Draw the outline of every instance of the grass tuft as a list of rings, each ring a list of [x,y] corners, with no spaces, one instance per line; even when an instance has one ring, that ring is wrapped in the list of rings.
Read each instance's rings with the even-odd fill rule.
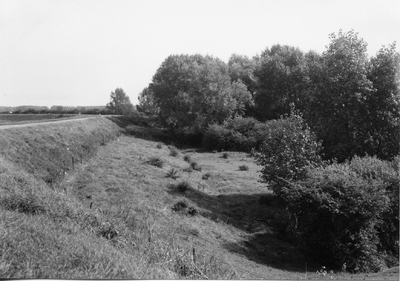
[[[187,191],[190,188],[192,188],[191,184],[187,181],[181,181],[181,182],[175,185],[174,184],[174,189],[179,192],[183,193]]]
[[[189,207],[188,210],[188,214],[194,216],[198,214],[200,212],[194,207]]]
[[[172,210],[176,211],[180,211],[187,208],[188,207],[188,203],[184,200],[181,200],[177,202],[177,204],[176,202],[172,208]]]
[[[197,171],[201,171],[202,169],[198,164],[198,163],[194,161],[190,163],[190,165],[192,169]]]
[[[175,180],[180,177],[178,174],[178,170],[174,168],[172,168],[167,172],[166,176],[167,178],[171,178]]]
[[[189,155],[184,155],[183,160],[189,163],[193,162],[192,161],[191,156]]]
[[[179,155],[179,151],[175,146],[171,146],[170,148],[169,146],[170,152],[170,156],[175,157],[177,157]]]
[[[250,168],[246,165],[240,165],[239,168],[240,171],[248,171],[249,169]]]
[[[153,166],[155,166],[159,168],[162,168],[164,164],[164,161],[159,157],[152,157],[146,162],[149,164]]]

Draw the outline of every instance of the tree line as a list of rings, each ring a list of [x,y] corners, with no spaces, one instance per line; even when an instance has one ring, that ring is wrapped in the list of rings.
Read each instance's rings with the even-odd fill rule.
[[[367,44],[355,31],[344,32],[340,30],[337,34],[333,33],[329,35],[330,43],[322,54],[313,51],[305,52],[296,47],[278,44],[266,49],[259,55],[250,58],[241,55],[233,54],[227,63],[211,56],[193,55],[172,55],[165,59],[154,75],[150,84],[140,93],[138,110],[149,114],[158,115],[162,124],[173,132],[202,138],[211,124],[222,124],[228,120],[238,118],[253,118],[262,122],[277,119],[290,112],[291,104],[300,112],[311,129],[322,142],[324,159],[337,158],[340,162],[355,155],[376,155],[381,159],[391,159],[399,153],[400,143],[400,73],[400,56],[396,49],[395,43],[382,47],[375,56],[369,57],[367,53]]]

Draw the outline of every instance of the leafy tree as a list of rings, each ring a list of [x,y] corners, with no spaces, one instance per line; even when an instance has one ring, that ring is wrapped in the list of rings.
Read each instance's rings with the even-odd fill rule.
[[[220,60],[209,56],[193,55],[174,55],[168,57],[162,64],[154,76],[149,88],[154,93],[154,100],[159,109],[159,115],[166,126],[173,130],[179,130],[191,134],[196,134],[202,132],[208,124],[215,123],[220,123],[230,117],[237,115],[244,115],[244,105],[251,102],[251,96],[244,84],[240,82],[231,83],[227,65]]]
[[[293,102],[298,109],[303,109],[302,98],[302,94],[306,85],[305,68],[305,58],[303,52],[297,48],[285,45],[278,44],[266,49],[261,55],[259,59],[259,66],[255,69],[254,73],[257,83],[255,97],[255,108],[257,113],[256,117],[262,121],[276,119],[285,114],[288,114],[290,110],[289,105]]]
[[[159,113],[159,108],[156,103],[155,100],[153,91],[148,87],[147,87],[143,89],[143,90],[139,95],[138,100],[139,98],[139,104],[137,107],[138,111],[146,113],[151,115],[155,115]]]
[[[357,152],[361,154],[366,152],[370,155],[376,155],[380,158],[389,160],[400,153],[400,54],[396,52],[396,44],[394,43],[388,47],[383,46],[375,57],[372,57],[370,67],[367,78],[373,83],[373,91],[366,98],[367,114],[361,128],[365,129],[359,133],[359,138],[358,143],[364,144]]]
[[[314,74],[314,89],[313,94],[307,109],[306,118],[309,123],[316,132],[319,138],[323,140],[324,152],[328,158],[336,158],[341,161],[361,151],[358,148],[360,139],[359,134],[360,130],[359,127],[365,125],[366,117],[368,113],[366,102],[367,97],[373,92],[373,86],[371,81],[367,78],[369,63],[366,48],[367,44],[353,31],[344,33],[340,30],[337,36],[334,33],[330,35],[331,42],[327,49],[322,55],[320,69],[317,69],[318,65],[314,64],[314,69],[320,71]]]
[[[126,94],[122,88],[118,88],[114,91],[116,92],[111,92],[110,98],[110,102],[106,105],[106,109],[110,111],[111,111],[112,114],[123,115],[127,115],[131,114],[134,109],[132,104],[131,103],[129,98]]]
[[[230,77],[232,82],[236,81],[240,81],[247,86],[247,89],[253,94],[256,89],[256,84],[257,80],[254,75],[254,71],[258,68],[258,62],[257,58],[250,59],[246,56],[239,55],[234,53],[229,59],[228,64],[228,68]]]

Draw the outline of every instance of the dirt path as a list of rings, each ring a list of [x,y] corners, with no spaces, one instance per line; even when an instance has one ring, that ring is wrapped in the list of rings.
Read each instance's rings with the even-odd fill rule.
[[[62,119],[54,121],[54,119],[51,120],[53,121],[45,121],[41,120],[37,122],[20,124],[2,125],[0,125],[0,130],[5,129],[16,128],[27,127],[43,125],[61,123],[70,122],[80,120],[86,120],[96,118],[105,118],[102,116],[92,116],[90,117],[74,118]]]

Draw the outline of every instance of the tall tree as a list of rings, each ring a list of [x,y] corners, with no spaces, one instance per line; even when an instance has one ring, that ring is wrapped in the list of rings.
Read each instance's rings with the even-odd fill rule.
[[[368,113],[366,102],[367,97],[373,92],[373,86],[371,81],[367,78],[369,63],[368,56],[366,51],[367,44],[363,39],[359,38],[357,33],[353,31],[345,33],[340,30],[338,34],[330,34],[330,44],[322,55],[320,73],[314,73],[313,77],[315,84],[314,91],[306,115],[307,120],[316,132],[319,138],[323,140],[324,151],[326,158],[337,158],[340,162],[360,152],[358,143],[360,140],[359,133],[365,129],[361,127],[365,125],[366,117]]]
[[[201,132],[209,123],[220,123],[230,117],[243,114],[243,110],[244,104],[251,102],[251,96],[247,89],[247,87],[240,82],[231,83],[227,65],[220,60],[209,56],[193,55],[195,56],[183,55],[175,55],[167,58],[163,63],[154,76],[152,82],[149,87],[154,93],[154,99],[160,110],[159,114],[165,125],[174,130],[182,130],[195,134]]]
[[[254,72],[257,82],[255,97],[255,106],[258,119],[263,120],[276,119],[285,114],[289,114],[290,110],[290,104],[294,103],[297,109],[302,109],[302,95],[305,85],[305,58],[303,53],[300,49],[285,45],[278,44],[266,49],[261,55],[259,59],[259,65]]]
[[[370,70],[367,77],[373,84],[374,90],[367,97],[366,101],[368,109],[368,114],[365,121],[365,130],[362,134],[365,152],[371,155],[376,155],[382,159],[391,159],[395,156],[400,153],[400,55],[396,50],[396,44],[394,43],[387,47],[383,46],[375,57],[371,58]]]
[[[138,100],[139,98],[139,104],[137,107],[138,111],[143,112],[147,114],[154,115],[158,114],[160,110],[155,101],[154,94],[152,90],[148,87],[145,87],[139,95]]]
[[[106,108],[114,114],[119,115],[127,115],[131,114],[134,109],[133,105],[131,103],[129,98],[126,94],[122,88],[117,88],[113,93],[112,91],[110,97],[110,101],[106,106]]]

